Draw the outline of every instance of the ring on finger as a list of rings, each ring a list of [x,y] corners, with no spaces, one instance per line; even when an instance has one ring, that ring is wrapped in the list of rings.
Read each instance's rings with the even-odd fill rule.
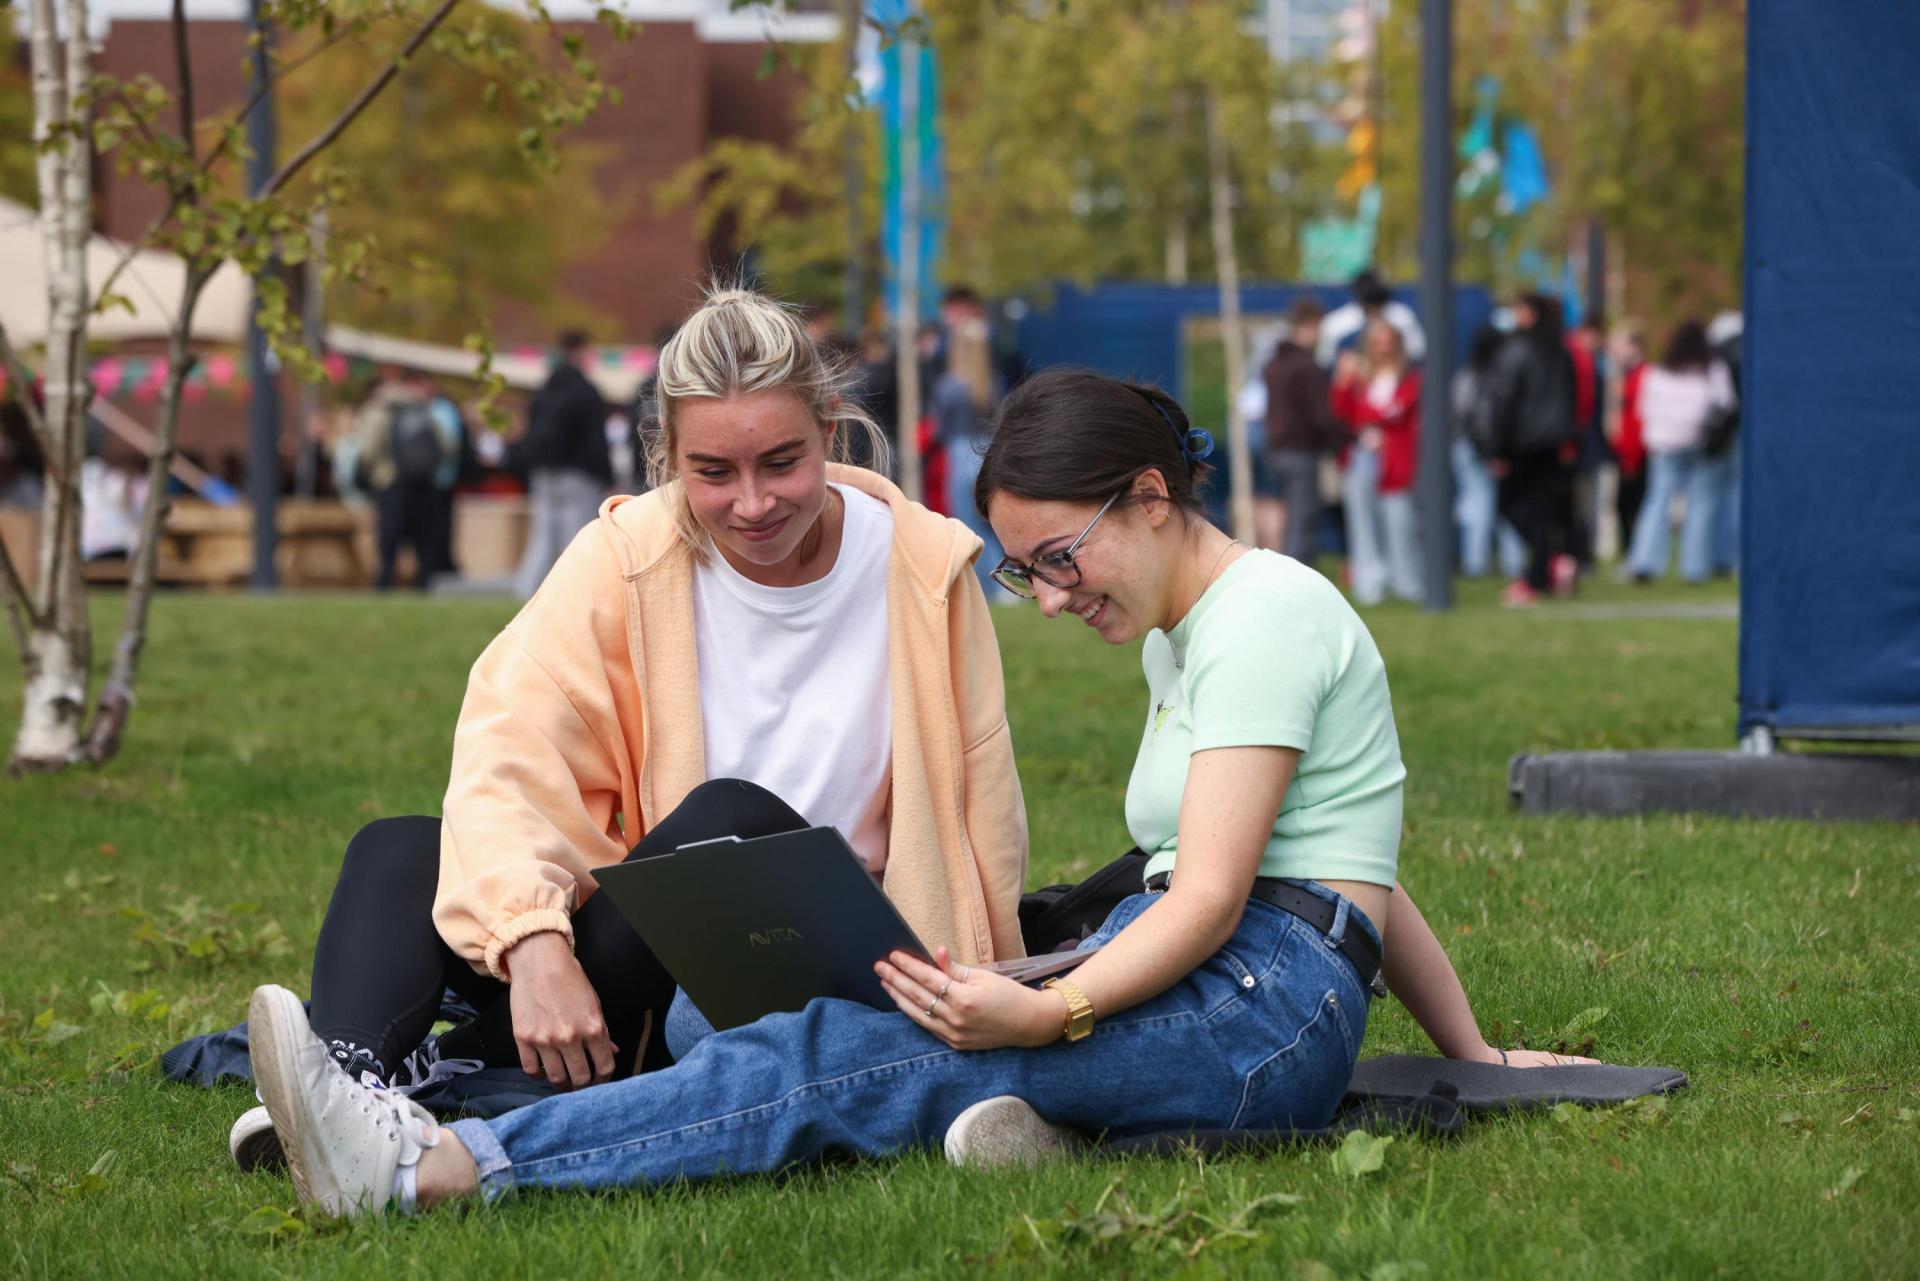
[[[925,1012],[926,1017],[932,1018],[941,998],[937,994],[933,1001],[927,1008]]]
[[[936,1002],[940,999],[942,999],[953,984],[954,979],[950,976],[936,995]]]

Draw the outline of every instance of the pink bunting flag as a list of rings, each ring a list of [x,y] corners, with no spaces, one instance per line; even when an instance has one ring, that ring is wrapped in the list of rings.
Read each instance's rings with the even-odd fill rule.
[[[349,370],[348,362],[345,356],[337,352],[329,352],[323,359],[323,367],[328,381],[335,384],[343,383],[348,376]]]
[[[208,381],[217,387],[226,388],[233,382],[238,364],[231,354],[217,353],[206,360],[204,367]]]

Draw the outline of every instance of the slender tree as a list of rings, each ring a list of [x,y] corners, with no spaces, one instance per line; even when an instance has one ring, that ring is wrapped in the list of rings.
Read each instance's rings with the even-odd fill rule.
[[[255,278],[260,313],[283,363],[305,376],[319,377],[318,361],[303,341],[285,282],[267,269],[273,261],[296,266],[306,258],[314,215],[349,201],[353,175],[326,160],[329,152],[416,60],[433,56],[489,59],[497,97],[521,114],[521,148],[534,162],[554,163],[553,133],[586,117],[608,94],[585,55],[536,5],[534,16],[565,50],[557,66],[513,48],[483,16],[456,29],[450,22],[460,0],[341,6],[318,0],[281,0],[268,6],[268,20],[301,38],[292,52],[277,56],[266,93],[347,41],[378,50],[351,97],[300,142],[257,192],[240,194],[236,171],[248,158],[243,125],[255,102],[211,121],[198,115],[184,0],[172,0],[172,88],[145,74],[124,80],[95,73],[89,64],[86,0],[32,0],[32,70],[40,211],[47,266],[49,318],[42,372],[44,411],[22,397],[48,462],[38,574],[31,590],[0,545],[0,579],[25,671],[21,721],[9,762],[9,772],[59,770],[78,763],[102,764],[118,752],[133,706],[144,648],[183,389],[193,365],[193,319],[201,294],[220,266],[231,259]],[[172,249],[186,262],[182,295],[170,319],[168,366],[148,469],[148,494],[131,566],[121,632],[96,706],[88,710],[92,641],[79,549],[87,320],[94,307],[114,306],[113,286],[136,252],[151,245]],[[96,155],[143,175],[166,195],[163,210],[97,288],[86,277],[86,251],[91,235],[91,166]],[[410,267],[383,257],[373,233],[338,238],[324,276],[352,281]],[[32,372],[0,329],[0,354],[18,385],[30,385]],[[625,34],[625,20],[605,9],[601,19]]]

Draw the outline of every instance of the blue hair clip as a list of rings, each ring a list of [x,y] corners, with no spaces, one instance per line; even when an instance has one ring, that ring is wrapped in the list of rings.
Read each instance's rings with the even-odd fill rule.
[[[1192,464],[1207,459],[1212,453],[1216,444],[1212,433],[1204,429],[1191,428],[1183,433],[1158,400],[1142,391],[1142,395],[1155,409],[1173,432],[1182,457],[1190,469]]]

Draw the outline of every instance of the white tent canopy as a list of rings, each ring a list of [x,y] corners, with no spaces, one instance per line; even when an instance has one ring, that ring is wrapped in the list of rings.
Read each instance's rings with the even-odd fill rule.
[[[42,346],[47,336],[48,313],[43,240],[35,211],[0,197],[0,320],[15,348]],[[112,287],[114,293],[131,301],[133,313],[118,304],[90,316],[88,339],[98,342],[167,338],[181,297],[187,267],[183,259],[162,250],[140,251]],[[327,347],[343,354],[450,376],[472,377],[479,364],[477,353],[462,348],[422,342],[333,325],[326,330]],[[239,345],[246,341],[252,282],[231,262],[224,264],[204,288],[195,311],[190,337],[194,342]],[[550,371],[547,359],[500,352],[493,365],[511,387],[528,390],[539,387]],[[127,252],[123,243],[95,234],[88,248],[89,287],[95,297]],[[631,398],[643,376],[639,369],[603,367],[595,363],[585,370],[604,395],[617,404]]]
[[[0,197],[0,320],[15,348],[43,345],[47,335],[48,307],[43,240],[36,211]],[[112,287],[114,294],[131,302],[132,312],[116,304],[89,317],[89,339],[106,342],[164,338],[169,334],[185,287],[186,263],[179,256],[159,250],[140,251]],[[251,297],[251,283],[234,263],[223,264],[202,291],[189,336],[196,342],[239,344],[245,340]],[[88,241],[88,286],[96,301],[104,284],[126,254],[127,246],[97,233]]]
[[[471,350],[372,333],[334,324],[327,329],[326,344],[330,350],[376,362],[453,377],[471,378],[478,372],[479,356]],[[538,389],[552,370],[547,357],[533,357],[497,351],[491,365],[509,387],[521,390]],[[609,403],[623,404],[633,398],[644,376],[643,371],[628,367],[609,368],[590,361],[583,370]]]

